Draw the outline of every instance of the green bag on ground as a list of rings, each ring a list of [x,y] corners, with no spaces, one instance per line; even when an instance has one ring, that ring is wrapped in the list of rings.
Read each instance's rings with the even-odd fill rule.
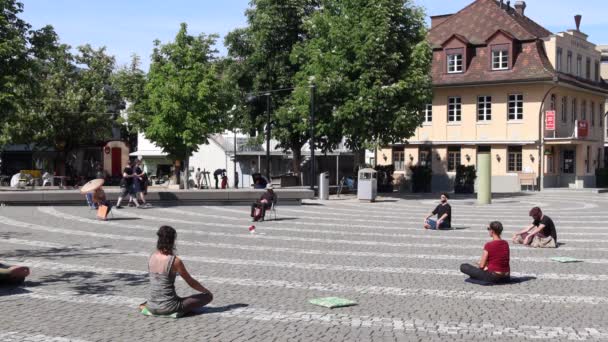
[[[569,257],[552,257],[551,260],[560,262],[561,263],[567,263],[582,262],[582,260],[577,259]]]
[[[160,317],[168,318],[172,318],[176,319],[182,317],[183,315],[182,313],[176,312],[172,314],[166,315],[160,315],[154,314],[149,311],[147,307],[143,307],[145,308],[141,309],[140,313],[147,316]]]
[[[309,300],[309,303],[320,306],[331,308],[345,307],[350,306],[357,305],[357,302],[348,299],[336,297],[327,297],[323,298],[318,298]]]

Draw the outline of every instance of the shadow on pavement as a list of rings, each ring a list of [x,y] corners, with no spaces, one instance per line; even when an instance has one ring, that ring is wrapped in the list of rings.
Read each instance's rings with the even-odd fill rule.
[[[204,314],[219,313],[225,312],[241,308],[248,307],[249,305],[250,304],[239,303],[218,307],[204,307],[200,309],[194,311],[185,316],[186,317],[190,317]]]
[[[120,255],[124,253],[105,253],[101,252],[97,253],[85,252],[87,251],[112,247],[108,245],[101,245],[103,246],[81,248],[77,246],[73,247],[54,248],[30,250],[24,250],[20,249],[10,252],[0,254],[0,259],[9,258],[43,258],[51,260],[57,259],[61,259],[65,257],[86,258],[94,258],[105,255]]]
[[[28,287],[34,287],[50,285],[59,283],[66,284],[69,290],[77,292],[79,294],[105,294],[123,291],[125,286],[140,286],[149,284],[149,279],[147,274],[134,274],[118,273],[107,275],[101,275],[95,272],[66,272],[53,275],[49,275],[39,278],[39,281],[30,281],[27,283]]]

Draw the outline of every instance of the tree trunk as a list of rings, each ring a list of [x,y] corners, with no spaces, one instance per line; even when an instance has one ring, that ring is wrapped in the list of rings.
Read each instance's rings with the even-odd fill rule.
[[[181,183],[181,174],[180,176],[181,170],[181,164],[179,160],[175,160],[174,163],[174,171],[175,183],[179,186]]]
[[[189,157],[186,157],[184,160],[183,165],[184,163],[184,178],[185,182],[184,189],[189,189]]]
[[[293,155],[292,166],[294,175],[297,176],[297,181],[298,185],[302,185],[300,184],[301,176],[300,178],[301,172],[301,163],[302,155],[301,150],[300,148],[296,148],[292,150]]]

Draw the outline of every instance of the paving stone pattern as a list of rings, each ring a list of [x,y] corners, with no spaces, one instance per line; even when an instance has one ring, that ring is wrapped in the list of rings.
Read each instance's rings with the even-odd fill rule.
[[[116,210],[110,222],[95,221],[95,213],[85,207],[0,207],[0,261],[31,266],[33,272],[23,288],[0,288],[1,325],[0,341],[435,341],[608,340],[608,211],[608,195],[556,191],[498,197],[491,206],[478,206],[472,198],[452,198],[454,230],[425,232],[420,223],[438,201],[427,196],[384,197],[375,203],[362,203],[349,196],[327,201],[306,201],[304,206],[278,207],[278,220],[256,223],[256,234],[250,234],[247,206],[166,206],[140,210],[128,208]],[[192,274],[215,293],[214,303],[197,315],[176,320],[141,316],[135,308],[148,297],[147,258],[154,250],[158,226],[169,224],[178,230],[178,253]],[[528,210],[538,204],[556,222],[560,248],[543,250],[511,245],[511,273],[526,280],[520,283],[486,287],[467,283],[458,269],[462,262],[476,263],[488,238],[485,226],[494,219],[504,222],[506,238],[529,223]],[[358,306],[330,310],[309,304],[308,299],[334,295],[358,301]],[[580,263],[562,264],[549,259],[557,255],[581,259]],[[194,292],[178,277],[178,293],[185,296]]]

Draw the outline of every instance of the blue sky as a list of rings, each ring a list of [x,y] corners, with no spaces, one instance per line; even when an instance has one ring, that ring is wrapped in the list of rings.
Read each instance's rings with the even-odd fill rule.
[[[154,39],[159,39],[165,43],[175,36],[181,22],[187,22],[191,34],[206,33],[217,33],[223,36],[234,28],[246,26],[244,12],[250,0],[178,0],[174,1],[158,0],[106,0],[102,1],[72,0],[21,0],[25,7],[22,17],[36,28],[49,24],[54,26],[63,42],[73,46],[89,43],[95,47],[106,46],[109,52],[115,55],[119,64],[125,64],[129,62],[131,54],[136,53],[142,57],[143,67],[147,69]],[[590,35],[589,39],[596,44],[608,44],[608,1],[602,0],[573,1],[569,0],[528,0],[527,15],[553,32],[563,31],[574,27],[574,14],[583,14],[581,30]],[[414,0],[417,4],[426,8],[428,15],[452,13],[469,4],[473,0]],[[218,48],[225,55],[221,37]]]

